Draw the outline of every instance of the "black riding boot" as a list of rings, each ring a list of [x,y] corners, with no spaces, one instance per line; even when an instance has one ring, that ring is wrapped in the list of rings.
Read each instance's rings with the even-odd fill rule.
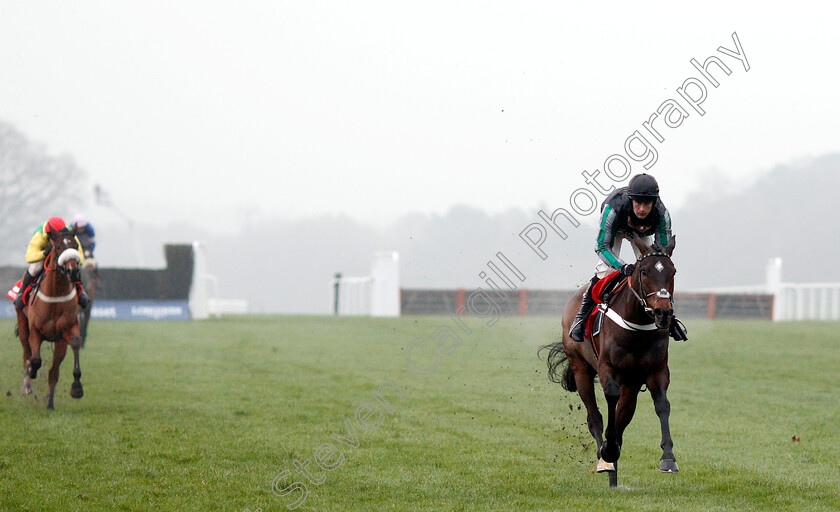
[[[580,309],[576,315],[570,330],[570,337],[577,342],[582,342],[585,334],[585,327],[586,321],[594,306],[595,306],[595,302],[591,295],[591,291],[594,284],[598,282],[599,278],[595,275],[591,280],[589,285],[584,293]]]
[[[670,324],[669,333],[672,338],[676,341],[688,341],[687,330],[682,322],[675,317],[674,316]]]
[[[33,279],[33,275],[32,277],[27,270],[24,274],[21,285],[20,290],[15,299],[14,304],[17,311],[22,311],[24,306],[23,301],[23,296],[26,289],[31,283]]]
[[[75,284],[79,292],[78,304],[82,309],[86,309],[90,303],[89,298],[85,292],[81,282],[76,282]]]

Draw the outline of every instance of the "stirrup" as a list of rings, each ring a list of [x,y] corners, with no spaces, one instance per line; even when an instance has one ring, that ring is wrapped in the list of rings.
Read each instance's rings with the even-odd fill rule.
[[[569,331],[569,337],[574,341],[580,343],[584,342],[585,334],[585,326],[586,320],[580,320],[576,318],[576,319]],[[580,339],[575,338],[573,334],[578,330],[580,330]]]

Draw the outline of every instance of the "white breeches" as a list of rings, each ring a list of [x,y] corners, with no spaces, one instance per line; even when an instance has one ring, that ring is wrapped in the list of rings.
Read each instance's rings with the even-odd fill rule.
[[[28,268],[28,273],[33,277],[37,276],[42,270],[44,265],[44,260],[41,260],[30,264]]]

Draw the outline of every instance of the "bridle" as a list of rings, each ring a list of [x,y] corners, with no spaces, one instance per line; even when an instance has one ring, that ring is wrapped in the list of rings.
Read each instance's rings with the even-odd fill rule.
[[[648,293],[644,290],[641,277],[638,280],[638,292],[633,288],[632,284],[628,287],[639,302],[646,314],[652,318],[655,318],[654,311],[659,301],[665,299],[670,300],[673,305],[674,301],[671,293],[664,288],[660,290]],[[637,269],[643,260],[649,257],[663,257],[669,260],[671,259],[669,255],[661,251],[657,251],[641,255],[637,260]],[[653,308],[649,306],[646,299],[652,295],[656,295]],[[632,281],[632,275],[629,280]]]
[[[68,244],[60,253],[57,257],[55,255],[57,248],[55,241],[62,236],[73,236],[68,234],[60,234],[55,237],[50,237],[51,250],[50,251],[50,258],[54,263],[54,265],[45,265],[45,271],[58,271],[66,277],[72,282],[79,280],[73,274],[79,272],[78,266],[76,269],[69,269],[66,265],[68,261],[72,259],[81,262],[81,255],[77,249]]]

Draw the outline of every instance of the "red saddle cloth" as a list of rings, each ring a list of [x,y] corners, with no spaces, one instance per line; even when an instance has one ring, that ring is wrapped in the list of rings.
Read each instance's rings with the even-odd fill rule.
[[[602,296],[604,289],[619,273],[619,271],[615,271],[600,279],[593,287],[591,291],[591,296],[595,301],[596,305],[603,303]],[[585,338],[592,339],[592,334],[595,318],[598,312],[598,308],[596,306],[589,315],[585,325]]]
[[[9,299],[14,301],[20,292],[20,287],[22,284],[22,278],[8,291],[6,295]],[[33,287],[30,284],[24,292],[24,306],[28,305],[29,296]]]

